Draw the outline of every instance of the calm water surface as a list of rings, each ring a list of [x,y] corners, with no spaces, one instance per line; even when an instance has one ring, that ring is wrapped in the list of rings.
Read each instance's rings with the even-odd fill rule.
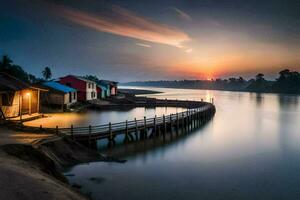
[[[125,157],[128,161],[124,164],[96,162],[87,164],[80,164],[69,169],[66,173],[76,175],[68,177],[70,182],[82,185],[82,191],[91,195],[92,199],[168,199],[172,200],[187,199],[227,199],[244,199],[248,200],[259,199],[263,200],[270,199],[300,199],[300,96],[285,96],[274,94],[261,94],[237,92],[195,90],[167,89],[153,89],[166,92],[164,93],[150,96],[161,98],[188,99],[194,100],[214,98],[217,109],[215,117],[206,126],[190,135],[166,145],[154,148],[150,150]],[[129,117],[134,118],[133,113],[128,113]],[[123,114],[116,113],[116,119]]]
[[[74,124],[74,127],[78,127],[82,126],[107,124],[110,122],[114,123],[129,120],[134,120],[134,118],[140,119],[144,119],[144,116],[153,118],[155,115],[160,116],[178,112],[182,112],[186,110],[185,108],[166,107],[159,107],[157,108],[135,108],[127,110],[122,110],[100,111],[96,111],[90,110],[84,111],[77,113],[65,113],[47,114],[47,117],[39,119],[32,121],[25,122],[25,125],[38,127],[40,126],[52,128],[57,126],[61,128],[64,127],[69,127]]]

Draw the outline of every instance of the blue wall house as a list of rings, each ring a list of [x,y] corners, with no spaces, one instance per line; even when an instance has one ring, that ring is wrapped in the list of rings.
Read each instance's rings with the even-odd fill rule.
[[[102,89],[101,94],[101,98],[105,98],[116,95],[117,93],[117,82],[105,80],[101,80],[97,82],[97,86]]]
[[[41,99],[43,104],[49,104],[54,105],[61,106],[62,109],[64,109],[68,108],[73,104],[77,102],[77,90],[68,86],[64,85],[54,81],[49,81],[51,82],[45,82],[41,84],[48,89],[49,89],[49,92],[44,94]]]

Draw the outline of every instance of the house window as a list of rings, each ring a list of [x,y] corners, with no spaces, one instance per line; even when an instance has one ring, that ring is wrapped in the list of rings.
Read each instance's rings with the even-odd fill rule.
[[[91,92],[91,97],[94,98],[95,98],[95,92]]]
[[[91,83],[88,83],[88,88],[91,88]]]

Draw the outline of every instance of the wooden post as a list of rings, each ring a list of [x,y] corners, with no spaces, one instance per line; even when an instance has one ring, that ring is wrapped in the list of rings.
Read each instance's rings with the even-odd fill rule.
[[[170,114],[170,129],[171,137],[173,133],[172,122],[172,114]]]
[[[164,129],[163,134],[163,138],[165,141],[166,128],[166,124],[165,115],[163,115],[163,123]]]
[[[29,115],[33,114],[32,113],[32,107],[31,109],[32,105],[31,107],[32,101],[32,93],[26,93],[28,94],[29,104],[28,102],[29,106]]]
[[[189,112],[187,109],[186,114],[186,126],[185,129],[186,127],[186,132],[190,131],[189,130]]]
[[[74,139],[73,124],[72,123],[71,128],[71,138]]]
[[[181,122],[182,120],[181,130],[182,134],[184,131],[185,123],[184,116],[184,112],[181,112]]]
[[[42,125],[40,125],[40,131],[42,131],[43,127],[42,129]]]
[[[153,126],[154,130],[153,128],[154,132],[153,134],[155,138],[157,134],[156,120],[156,116],[155,114],[154,121],[154,128]]]
[[[40,90],[38,90],[38,94],[37,97],[38,95],[37,99],[38,97],[37,102],[37,113],[40,113]]]
[[[113,138],[112,127],[111,122],[109,122],[109,139],[112,143]]]
[[[198,107],[197,112],[197,127],[199,127],[200,123],[199,124],[200,119],[199,121],[200,113],[200,109]]]
[[[22,121],[22,108],[23,100],[22,91],[20,91],[19,94],[19,107],[20,121]]]
[[[179,132],[179,117],[177,112],[176,114],[176,132],[177,136]]]
[[[147,139],[147,127],[146,116],[144,116],[144,139]]]
[[[191,131],[194,127],[193,124],[194,126],[193,121],[194,121],[193,110],[191,110],[190,113],[191,129]]]
[[[126,130],[125,137],[125,142],[129,141],[128,130],[128,120],[126,120],[126,128],[125,132]]]
[[[89,126],[89,130],[88,143],[90,149],[91,147],[91,140],[92,128],[90,124]]]
[[[59,135],[58,128],[58,126],[56,126],[56,135]]]
[[[164,114],[163,116],[163,120],[164,130],[164,134],[167,132],[166,127],[166,119]]]
[[[195,129],[196,125],[196,112],[197,111],[193,110],[193,126]]]
[[[137,121],[135,117],[135,132],[136,140],[137,142],[139,138],[138,137],[138,130]]]

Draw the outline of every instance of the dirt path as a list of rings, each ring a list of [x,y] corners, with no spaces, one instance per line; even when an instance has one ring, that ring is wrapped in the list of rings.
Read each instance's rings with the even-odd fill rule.
[[[30,144],[40,139],[44,139],[49,138],[54,136],[50,134],[46,134],[28,133],[20,132],[9,129],[5,127],[0,127],[0,145],[11,144]]]

